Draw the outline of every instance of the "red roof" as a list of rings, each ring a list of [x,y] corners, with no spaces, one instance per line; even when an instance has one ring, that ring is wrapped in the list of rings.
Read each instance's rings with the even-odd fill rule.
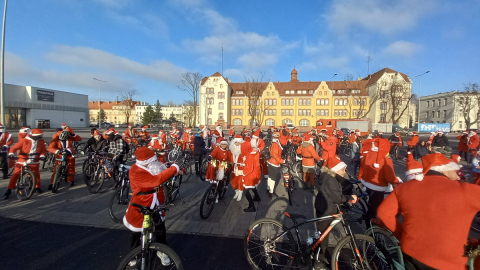
[[[407,75],[403,73],[399,72],[396,71],[387,67],[383,69],[378,71],[373,74],[368,75],[367,77],[362,80],[368,80],[368,84],[366,85],[370,85],[378,82],[378,80],[382,77],[384,73],[397,73],[401,75],[407,83],[409,83],[411,82]]]
[[[209,77],[222,77],[221,73],[217,72],[212,75]]]

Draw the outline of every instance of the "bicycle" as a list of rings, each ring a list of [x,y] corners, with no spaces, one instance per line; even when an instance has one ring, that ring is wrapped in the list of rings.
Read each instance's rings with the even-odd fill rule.
[[[154,269],[172,269],[183,270],[183,264],[179,256],[171,248],[166,245],[155,242],[155,222],[163,222],[161,218],[156,221],[154,215],[162,211],[168,211],[165,205],[158,205],[151,209],[140,204],[130,203],[130,205],[134,206],[140,213],[144,215],[144,219],[142,228],[141,245],[128,253],[118,266],[117,270],[137,269],[145,270]],[[170,259],[170,264],[164,267],[159,256],[162,256],[165,255]]]
[[[195,162],[194,157],[191,150],[189,149],[188,149],[184,151],[183,165],[184,163],[185,167],[185,170],[182,179],[182,183],[186,183],[194,173],[194,166]]]
[[[213,211],[217,199],[223,199],[228,188],[230,181],[229,164],[225,161],[220,161],[218,166],[223,168],[225,173],[224,174],[224,179],[215,181],[215,183],[211,183],[205,192],[200,205],[200,217],[203,219],[207,219]],[[212,162],[217,162],[217,160],[212,160]]]
[[[280,164],[282,171],[284,182],[284,186],[287,192],[289,203],[291,206],[292,204],[292,200],[293,192],[295,188],[295,182],[291,173],[290,174],[290,169],[288,165],[284,164]]]
[[[342,204],[337,206],[338,213],[306,220],[307,218],[303,215],[283,213],[293,221],[293,227],[288,227],[276,220],[267,218],[259,219],[249,226],[244,238],[244,248],[249,264],[255,269],[284,269],[288,268],[311,269],[313,264],[312,260],[320,261],[320,244],[336,225],[340,224],[346,233],[346,236],[339,240],[332,253],[331,264],[332,269],[392,269],[392,266],[383,258],[389,258],[382,246],[376,246],[374,238],[361,234],[353,234],[350,227],[345,222],[341,208],[348,208],[350,204]],[[301,239],[299,229],[303,225],[328,219],[332,219],[328,228],[323,232],[316,232],[303,243]],[[296,219],[305,219],[305,221],[299,223]],[[292,234],[291,230],[294,230],[296,238]],[[379,257],[380,254],[385,257]]]
[[[66,157],[71,154],[71,153],[67,151],[62,151],[64,152],[61,152],[62,157],[60,159],[56,159],[57,164],[53,182],[52,187],[52,193],[57,193],[60,183],[61,178],[64,178],[65,182],[67,182],[68,171],[67,170],[67,162]]]
[[[102,186],[105,180],[107,174],[109,178],[113,178],[114,173],[113,170],[113,164],[108,164],[112,166],[107,166],[107,160],[111,162],[112,158],[107,157],[103,155],[97,154],[95,156],[96,162],[88,164],[85,170],[87,173],[84,175],[90,175],[90,180],[89,178],[87,186],[90,193],[93,194],[98,193]]]
[[[53,172],[53,170],[55,162],[55,155],[53,153],[49,152],[48,151],[44,160],[43,159],[42,169],[45,169],[45,167],[48,171]]]
[[[117,188],[110,200],[109,205],[109,214],[113,221],[117,223],[121,223],[133,194],[131,190],[129,177],[128,173],[131,167],[120,163],[119,170],[119,176],[121,184],[119,188]]]
[[[395,145],[391,146],[390,153],[391,157],[396,160],[400,159],[399,151],[400,143],[402,142],[395,141],[391,141],[389,142]]]
[[[0,154],[4,154],[5,156],[5,158],[0,158],[0,168],[3,168],[5,162],[7,163],[7,167],[9,167],[8,164],[8,148],[0,147]],[[12,168],[8,168],[7,175],[7,176],[11,176],[13,172],[15,166],[12,166]]]
[[[16,163],[22,164],[20,175],[17,181],[16,186],[16,195],[18,200],[23,201],[29,199],[33,194],[35,190],[37,180],[35,175],[29,168],[29,164],[39,164],[39,162],[32,162],[32,159],[34,159],[37,157],[27,157],[25,161],[21,162],[21,163],[17,161]],[[31,154],[19,153],[22,155],[36,156],[41,155],[37,153]],[[18,160],[18,157],[9,157],[15,160]]]
[[[83,143],[76,141],[74,141],[73,144],[73,148],[74,148],[76,153],[80,151],[85,148],[86,144],[87,143]]]
[[[347,209],[344,214],[344,219],[348,221],[362,223],[365,219],[366,214],[368,209],[368,194],[363,191],[364,188],[361,181],[354,179],[347,171],[348,180],[352,186],[352,189],[345,191],[347,195],[348,194],[353,194],[357,195],[358,199],[357,203],[356,203]]]
[[[176,144],[171,149],[168,154],[168,160],[169,162],[173,162],[177,161],[177,160],[181,155],[183,151],[182,150],[180,145]]]
[[[182,179],[183,175],[181,174],[177,174],[179,175],[174,176],[165,182],[164,183],[163,185],[166,189],[166,195],[167,193],[166,200],[166,204],[171,204],[175,201],[176,197],[180,195],[180,188],[182,183]],[[182,174],[185,170],[183,163],[180,167]],[[183,203],[183,198],[182,201]]]

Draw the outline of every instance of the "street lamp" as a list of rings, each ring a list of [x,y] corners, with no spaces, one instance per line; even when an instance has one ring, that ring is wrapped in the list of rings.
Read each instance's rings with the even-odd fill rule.
[[[417,131],[419,134],[420,130],[420,101],[421,87],[420,80],[419,82],[418,99],[418,105],[417,122]],[[419,77],[426,74],[430,72],[431,71],[427,71],[423,73],[413,77],[414,78]]]
[[[334,78],[337,74],[336,72],[330,79]]]
[[[100,131],[101,128],[101,96],[100,87],[100,82],[101,82],[105,83],[106,81],[95,78],[92,78],[95,80],[99,82],[98,86],[99,96],[99,106],[98,121],[98,125]]]
[[[1,54],[1,58],[0,63],[1,61],[0,68],[0,111],[1,109],[0,118],[0,122],[6,125],[5,120],[5,116],[4,95],[4,54],[5,34],[6,18],[7,4],[7,0],[5,0],[4,11],[3,22],[2,35]]]

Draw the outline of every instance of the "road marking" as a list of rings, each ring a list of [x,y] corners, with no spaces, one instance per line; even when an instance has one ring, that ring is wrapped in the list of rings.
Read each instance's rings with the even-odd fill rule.
[[[11,204],[5,205],[0,206],[0,209],[7,209],[15,207],[19,207],[27,205],[34,202],[33,200],[29,200],[25,201],[19,201]]]

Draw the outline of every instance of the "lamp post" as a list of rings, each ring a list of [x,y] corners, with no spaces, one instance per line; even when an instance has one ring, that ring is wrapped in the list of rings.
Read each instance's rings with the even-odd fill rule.
[[[101,82],[105,83],[106,81],[95,78],[92,78],[100,83],[98,84],[99,98],[99,106],[98,123],[99,125],[98,126],[100,131],[101,125],[101,99],[100,82]]]
[[[419,81],[418,99],[418,105],[417,122],[417,131],[419,134],[420,130],[420,99],[421,89],[421,85]],[[426,74],[430,72],[431,71],[427,71],[423,73],[416,76],[414,76],[414,78],[419,77]]]
[[[7,4],[7,0],[5,0],[4,11],[3,21],[2,36],[1,54],[1,58],[0,63],[1,61],[0,68],[0,111],[1,109],[0,118],[0,122],[6,125],[5,120],[5,116],[4,95],[4,54],[5,34],[6,18]]]
[[[334,78],[337,74],[336,72],[330,79]]]

